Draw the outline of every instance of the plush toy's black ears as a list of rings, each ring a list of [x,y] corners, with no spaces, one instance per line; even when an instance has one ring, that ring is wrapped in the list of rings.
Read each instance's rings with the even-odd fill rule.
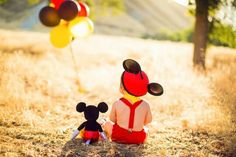
[[[129,59],[125,59],[127,60],[123,61],[123,66],[125,70],[125,71],[136,74],[140,72],[141,70],[141,68],[139,64],[135,60]]]
[[[108,105],[104,102],[102,102],[98,104],[98,107],[97,107],[100,112],[105,113],[108,109]]]
[[[86,108],[86,103],[82,102],[81,102],[77,104],[76,109],[78,112],[84,112]]]
[[[150,83],[148,86],[148,93],[149,93],[155,96],[159,96],[163,94],[163,89],[161,85],[157,83]]]

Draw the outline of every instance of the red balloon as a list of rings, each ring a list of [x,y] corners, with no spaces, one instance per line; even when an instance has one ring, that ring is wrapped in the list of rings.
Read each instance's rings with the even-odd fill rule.
[[[78,16],[87,17],[89,16],[89,8],[85,3],[81,2],[79,2],[79,6],[80,4],[81,9],[78,13]]]
[[[51,0],[51,3],[53,3],[55,7],[56,10],[58,10],[60,6],[65,0]]]

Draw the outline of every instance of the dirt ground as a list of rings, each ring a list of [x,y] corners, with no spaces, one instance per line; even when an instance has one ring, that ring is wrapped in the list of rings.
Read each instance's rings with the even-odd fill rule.
[[[210,46],[207,55],[207,68],[206,72],[200,72],[192,68],[192,53],[193,45],[188,43],[177,43],[166,41],[161,41],[144,40],[135,38],[95,35],[88,38],[74,41],[71,45],[75,55],[75,59],[78,67],[78,76],[75,70],[69,46],[64,49],[56,49],[51,46],[48,34],[29,32],[0,30],[0,141],[0,156],[117,156],[124,156],[128,157],[141,156],[207,156],[212,157],[225,156],[236,157],[236,54],[236,50],[227,48]],[[107,141],[100,141],[90,146],[85,146],[80,138],[70,142],[71,133],[84,121],[83,115],[75,111],[76,103],[83,101],[89,104],[96,105],[103,100],[108,104],[110,110],[113,103],[122,96],[119,92],[119,83],[122,70],[122,61],[128,58],[132,58],[136,60],[142,65],[142,69],[147,73],[151,82],[159,82],[164,88],[164,94],[158,98],[148,95],[142,97],[150,103],[154,121],[149,126],[149,135],[146,143],[142,145],[125,145]],[[100,114],[100,119],[109,115],[109,111],[104,114]]]

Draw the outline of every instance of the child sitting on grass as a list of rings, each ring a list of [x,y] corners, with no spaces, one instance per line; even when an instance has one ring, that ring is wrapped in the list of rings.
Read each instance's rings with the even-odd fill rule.
[[[145,101],[139,97],[146,95],[147,92],[155,96],[163,95],[163,90],[160,84],[154,83],[149,83],[148,77],[147,77],[146,73],[142,71],[140,65],[135,61],[131,59],[128,59],[123,62],[123,66],[125,70],[121,76],[120,91],[124,96],[113,104],[110,115],[110,121],[104,122],[103,127],[112,141],[120,143],[131,144],[139,144],[144,143],[147,135],[143,127],[152,121],[152,116],[149,104]]]

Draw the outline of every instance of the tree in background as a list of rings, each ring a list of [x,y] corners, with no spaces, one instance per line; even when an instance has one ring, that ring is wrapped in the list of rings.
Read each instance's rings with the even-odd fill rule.
[[[205,54],[207,46],[207,42],[208,26],[208,14],[209,4],[209,0],[195,0],[196,4],[196,18],[194,34],[194,40],[193,38],[194,46],[194,50],[193,61],[194,65],[201,65],[204,69],[205,67]]]
[[[217,11],[223,7],[226,6],[236,7],[236,0],[194,0],[196,1],[189,0],[189,4],[191,5],[195,4],[196,5],[195,12],[195,19],[196,17],[194,32],[194,37],[193,41],[194,45],[194,51],[193,60],[194,66],[197,66],[202,68],[205,69],[205,58],[209,34],[211,33],[211,37],[217,36],[213,34],[216,34],[221,31],[226,30],[224,29],[231,30],[229,29],[233,27],[228,26],[225,28],[222,24],[222,19],[217,19]],[[231,40],[236,39],[236,35],[232,34],[230,39],[233,44],[235,42]],[[227,39],[223,38],[223,41],[228,42],[230,42],[226,36]],[[226,34],[230,36],[230,32]],[[220,38],[220,36],[217,37]],[[220,34],[223,35],[225,34]]]

